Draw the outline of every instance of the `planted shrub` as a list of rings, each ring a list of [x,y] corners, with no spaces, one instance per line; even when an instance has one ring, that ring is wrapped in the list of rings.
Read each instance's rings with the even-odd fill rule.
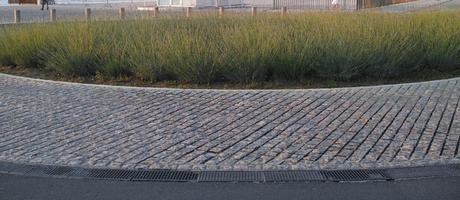
[[[394,78],[411,76],[426,69],[443,72],[460,70],[460,11],[420,11],[408,13],[354,12],[313,12],[293,13],[281,18],[278,14],[261,13],[255,18],[229,12],[222,17],[207,14],[202,16],[196,14],[186,19],[181,17],[137,18],[122,20],[94,20],[90,23],[78,21],[65,21],[49,24],[36,24],[13,26],[0,30],[0,65],[18,65],[26,67],[44,67],[63,74],[81,76],[101,76],[108,77],[131,76],[152,82],[170,80],[190,83],[207,84],[218,82],[247,83],[278,80],[301,81],[318,78],[336,80],[350,80],[362,78]]]

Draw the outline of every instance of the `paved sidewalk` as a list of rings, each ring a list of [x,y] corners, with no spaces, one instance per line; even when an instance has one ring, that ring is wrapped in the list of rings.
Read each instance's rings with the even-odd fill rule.
[[[147,16],[150,14],[145,11],[138,11],[137,6],[150,6],[153,2],[148,2],[144,3],[140,2],[135,2],[133,3],[113,3],[107,4],[99,3],[77,4],[64,4],[50,5],[49,9],[56,9],[56,14],[57,20],[83,20],[85,16],[85,8],[91,8],[91,17],[96,18],[118,18],[118,9],[121,7],[125,8],[127,16]],[[34,22],[49,22],[49,10],[40,10],[42,5],[13,5],[0,6],[0,24],[5,24],[14,23],[14,10],[20,10],[21,14],[21,22],[29,23]]]
[[[453,2],[459,1],[457,0],[419,0],[415,1],[412,1],[412,2],[396,4],[385,6],[374,8],[374,10],[378,10],[390,12],[402,12],[413,11],[417,10],[430,8],[431,9],[443,9],[450,8],[450,6],[445,6],[446,4],[450,5],[452,1]],[[456,7],[452,7],[453,10]]]
[[[150,16],[150,13],[146,11],[141,11],[137,10],[137,7],[152,6],[152,2],[117,3],[113,2],[109,4],[99,3],[77,4],[64,4],[50,5],[50,9],[56,9],[57,20],[80,20],[84,19],[84,12],[85,8],[90,8],[92,17],[105,19],[110,18],[118,18],[118,10],[120,7],[124,7],[128,16],[146,17]],[[41,6],[39,5],[4,5],[0,7],[0,24],[7,24],[14,23],[14,10],[16,9],[21,11],[21,22],[29,23],[34,22],[49,22],[49,11],[44,10],[40,10]],[[436,9],[440,8],[445,9],[460,9],[459,0],[418,0],[412,2],[392,5],[369,9],[367,10],[379,10],[391,12],[403,12],[417,10],[427,8]],[[182,9],[177,9],[167,8],[168,12],[175,11],[185,12]],[[246,9],[240,9],[246,12],[250,12]]]
[[[437,8],[448,9],[460,9],[460,0],[452,0],[450,1],[442,4]]]
[[[460,137],[460,78],[445,80],[410,84],[334,89],[302,90],[187,90],[101,86],[38,80],[0,74],[0,160],[4,161],[92,167],[164,169],[222,170],[317,169],[321,168],[332,169],[417,166],[451,163],[460,163],[459,145]]]

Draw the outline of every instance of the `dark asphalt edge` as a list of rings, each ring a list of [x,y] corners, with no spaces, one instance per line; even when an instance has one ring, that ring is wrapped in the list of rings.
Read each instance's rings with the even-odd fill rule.
[[[142,170],[99,168],[91,168],[34,164],[19,163],[0,161],[0,173],[28,176],[79,179],[93,179],[123,181],[172,182],[239,182],[276,183],[281,182],[285,183],[294,182],[352,182],[375,181],[387,181],[423,178],[460,176],[460,164],[453,164],[396,168],[356,169],[335,170],[331,169],[317,170],[284,170],[274,171],[188,171],[161,169],[155,170]]]

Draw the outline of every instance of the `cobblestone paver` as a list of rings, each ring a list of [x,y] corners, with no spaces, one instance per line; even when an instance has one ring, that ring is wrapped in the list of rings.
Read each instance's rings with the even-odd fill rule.
[[[460,78],[419,83],[371,87],[307,90],[193,90],[141,88],[102,86],[46,81],[0,74],[0,161],[93,167],[159,169],[210,170],[329,169],[418,166],[435,164],[460,163],[459,149],[460,133]]]

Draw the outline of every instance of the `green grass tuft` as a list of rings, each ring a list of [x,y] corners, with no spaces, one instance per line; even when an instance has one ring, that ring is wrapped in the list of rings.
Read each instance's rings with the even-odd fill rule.
[[[187,83],[206,84],[217,82],[226,82],[238,84],[271,81],[303,81],[320,78],[343,81],[365,78],[395,78],[408,77],[424,71],[431,70],[442,72],[458,71],[460,67],[460,11],[420,11],[401,14],[373,12],[315,12],[291,13],[283,18],[274,13],[261,13],[258,17],[241,16],[229,13],[222,17],[211,15],[198,15],[190,18],[170,17],[151,19],[146,18],[84,22],[72,21],[44,24],[33,24],[8,27],[0,31],[0,65],[15,65],[33,68],[46,68],[64,75],[118,77],[134,77],[152,82],[173,80]]]

